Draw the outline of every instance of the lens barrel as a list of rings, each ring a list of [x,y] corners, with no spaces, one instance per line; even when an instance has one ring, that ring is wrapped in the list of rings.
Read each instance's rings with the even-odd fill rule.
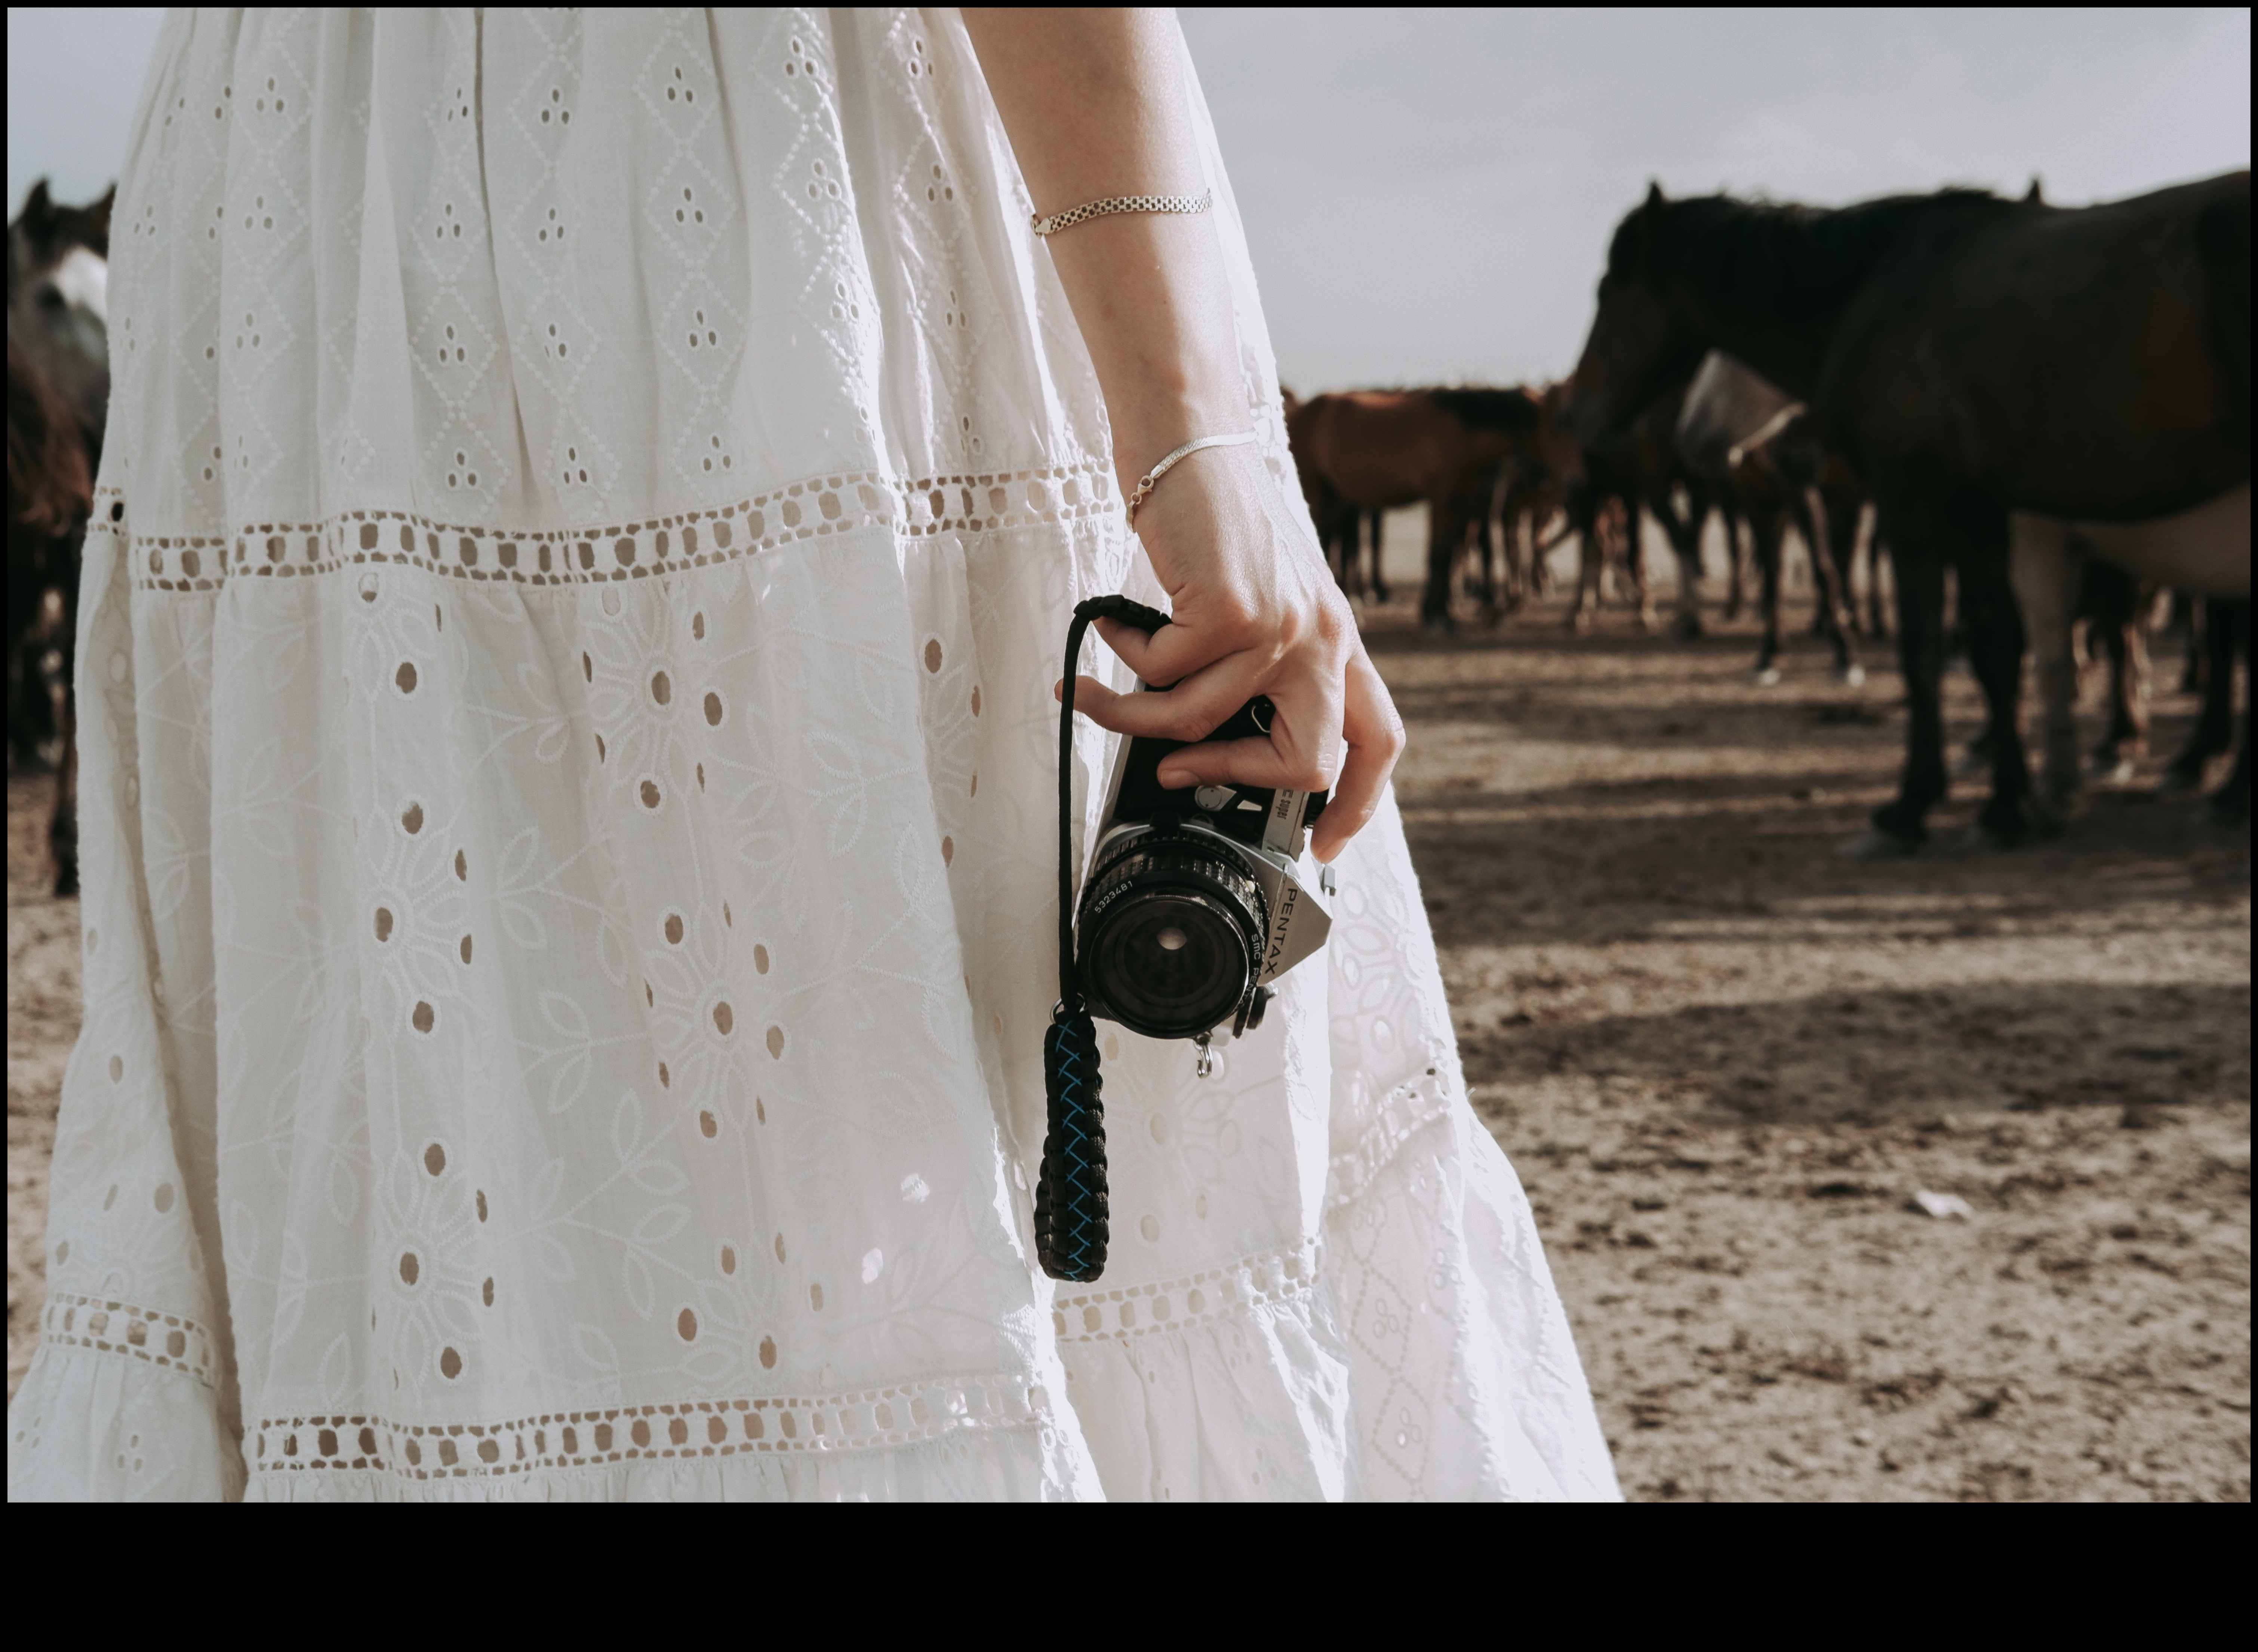
[[[1181,831],[1157,830],[1132,837],[1100,860],[1081,900],[1075,935],[1080,977],[1093,1010],[1145,1036],[1165,1039],[1192,1037],[1232,1020],[1254,983],[1267,925],[1267,910],[1260,887],[1226,842]]]

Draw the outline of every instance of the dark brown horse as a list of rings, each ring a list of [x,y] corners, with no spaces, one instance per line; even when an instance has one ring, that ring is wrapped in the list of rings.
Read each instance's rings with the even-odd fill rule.
[[[1720,196],[1670,202],[1657,188],[1616,229],[1578,374],[1577,420],[1595,438],[1621,429],[1711,348],[1724,350],[1812,408],[1823,446],[1847,457],[1872,493],[1897,575],[1899,642],[1909,712],[1909,755],[1897,798],[1878,812],[1857,851],[1911,850],[1924,840],[1923,816],[1946,790],[1941,688],[1944,570],[1955,568],[1971,664],[1986,696],[1994,776],[1984,829],[2002,842],[2022,836],[2030,782],[2016,719],[2024,633],[2008,575],[2009,514],[2017,511],[2079,522],[2130,523],[2176,515],[2248,484],[2250,471],[2250,183],[2240,172],[2120,202],[2070,210],[1962,189],[1828,210],[1747,203]]]
[[[1587,629],[1598,605],[1602,572],[1611,556],[1622,563],[1643,627],[1651,632],[1658,626],[1644,564],[1643,517],[1650,514],[1663,529],[1679,565],[1677,610],[1672,629],[1683,639],[1700,635],[1699,585],[1701,575],[1701,542],[1708,517],[1723,498],[1711,482],[1684,464],[1673,434],[1687,386],[1679,382],[1652,398],[1626,428],[1600,440],[1580,443],[1579,479],[1565,488],[1566,514],[1581,542],[1579,589],[1567,621],[1571,629]],[[1555,388],[1556,415],[1570,420],[1575,388],[1573,379]]]
[[[7,282],[8,428],[8,713],[10,762],[28,767],[53,763],[59,776],[48,840],[58,894],[76,890],[75,744],[72,695],[79,559],[107,408],[109,380],[104,306],[109,220],[114,189],[85,209],[58,206],[42,180],[30,190],[24,209],[9,226]]]
[[[1821,449],[1809,409],[1727,355],[1712,351],[1685,394],[1675,432],[1678,452],[1690,471],[1735,503],[1750,527],[1757,566],[1763,634],[1752,676],[1766,685],[1779,681],[1780,607],[1785,533],[1792,525],[1803,539],[1818,592],[1816,629],[1834,643],[1837,678],[1850,683],[1864,682],[1841,571],[1850,564],[1864,500],[1847,465]]]
[[[1337,525],[1347,517],[1347,544],[1355,545],[1354,515],[1424,503],[1430,512],[1429,564],[1421,618],[1431,629],[1449,626],[1451,583],[1459,555],[1474,535],[1488,539],[1490,510],[1500,470],[1531,450],[1543,428],[1544,414],[1535,397],[1521,390],[1437,389],[1326,394],[1300,404],[1289,417],[1289,436],[1312,514]]]

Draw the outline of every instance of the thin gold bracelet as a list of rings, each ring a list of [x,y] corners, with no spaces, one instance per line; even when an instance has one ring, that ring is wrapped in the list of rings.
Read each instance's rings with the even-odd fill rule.
[[[1044,238],[1100,216],[1122,213],[1197,214],[1209,210],[1212,204],[1212,189],[1197,195],[1143,195],[1112,197],[1089,202],[1048,216],[1033,215],[1032,224],[1035,235]]]
[[[1196,438],[1171,451],[1140,479],[1126,505],[1128,524],[1133,532],[1135,515],[1140,506],[1152,491],[1161,477],[1188,456],[1204,449],[1246,444],[1255,440],[1255,433],[1252,430],[1237,434]]]

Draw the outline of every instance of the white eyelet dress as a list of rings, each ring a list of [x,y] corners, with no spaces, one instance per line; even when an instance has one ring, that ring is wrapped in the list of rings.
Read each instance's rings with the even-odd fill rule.
[[[1101,1027],[1111,1166],[1111,1263],[1097,1286],[1053,1286],[1033,1264],[1029,1184],[1044,1134],[1040,1041],[1054,995],[1055,675],[1072,603],[1151,581],[1125,533],[1097,386],[960,21],[952,11],[319,11],[174,13],[148,78],[116,209],[110,296],[114,401],[85,565],[79,650],[86,1012],[55,1145],[44,1343],[8,1417],[11,1497],[1067,1499],[1613,1497],[1612,1469],[1523,1195],[1466,1099],[1427,923],[1392,803],[1344,854],[1331,941],[1204,1082],[1189,1049]],[[1252,417],[1281,488],[1293,491],[1274,367],[1241,233],[1206,135]],[[1085,727],[1075,765],[1087,817],[1107,742]]]

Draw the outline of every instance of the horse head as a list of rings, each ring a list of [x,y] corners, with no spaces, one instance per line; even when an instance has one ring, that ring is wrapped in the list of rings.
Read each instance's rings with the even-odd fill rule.
[[[1622,221],[1612,238],[1606,270],[1599,285],[1597,313],[1572,379],[1569,429],[1586,444],[1601,443],[1622,430],[1671,385],[1691,376],[1704,352],[1705,341],[1688,323],[1679,298],[1655,263],[1654,245],[1660,220],[1670,205],[1657,182],[1644,201]]]
[[[98,440],[106,413],[109,372],[106,320],[107,254],[115,187],[88,206],[66,206],[53,201],[45,178],[34,184],[8,231],[7,316],[10,338],[29,355],[82,425]]]

